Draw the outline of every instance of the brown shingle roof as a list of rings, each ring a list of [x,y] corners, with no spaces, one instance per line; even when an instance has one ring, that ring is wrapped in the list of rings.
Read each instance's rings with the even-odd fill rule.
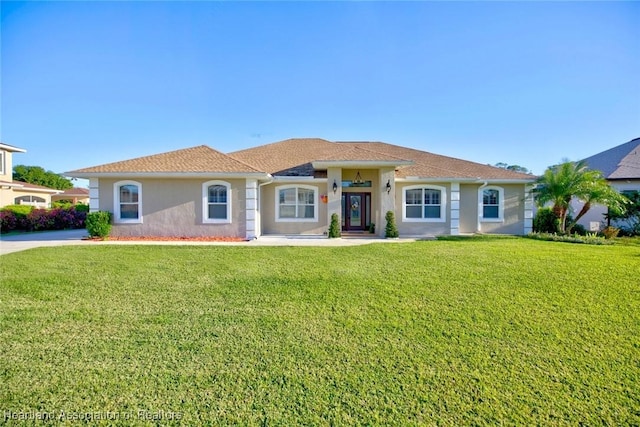
[[[200,146],[122,161],[70,171],[69,175],[101,173],[259,173],[260,171],[240,161],[202,144]]]
[[[397,161],[399,166],[396,174],[399,178],[413,177],[430,178],[489,179],[515,179],[532,180],[534,176],[491,166],[380,142],[332,142],[321,139],[291,139],[228,154],[263,171],[278,175],[292,175],[313,176],[312,162],[325,160],[366,161]],[[410,160],[412,165],[400,166]]]
[[[29,183],[15,180],[14,179],[13,184],[17,184],[21,186],[21,190],[27,190],[40,192],[61,193],[62,191],[63,190],[58,190],[48,187]]]

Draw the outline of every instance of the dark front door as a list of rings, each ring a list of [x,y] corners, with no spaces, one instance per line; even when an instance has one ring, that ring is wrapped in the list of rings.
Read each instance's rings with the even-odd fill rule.
[[[342,227],[343,231],[362,231],[368,229],[370,222],[370,205],[371,197],[370,193],[342,193]]]

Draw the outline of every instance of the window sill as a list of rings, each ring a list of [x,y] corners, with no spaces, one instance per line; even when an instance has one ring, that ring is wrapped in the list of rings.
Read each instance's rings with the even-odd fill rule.
[[[501,218],[483,218],[479,220],[482,222],[491,223],[503,223],[505,219]]]
[[[403,217],[402,222],[413,223],[442,223],[446,222],[446,218],[404,218]]]
[[[226,220],[205,220],[201,223],[206,224],[230,224],[233,222],[230,220],[224,219]]]
[[[318,222],[317,218],[310,218],[306,219],[296,218],[276,218],[275,221],[277,223],[316,223]]]

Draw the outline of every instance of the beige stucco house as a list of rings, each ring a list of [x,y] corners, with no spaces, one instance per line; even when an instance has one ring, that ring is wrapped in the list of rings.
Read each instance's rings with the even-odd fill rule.
[[[0,143],[0,207],[16,204],[22,204],[34,206],[40,208],[46,208],[51,206],[51,197],[61,191],[46,187],[13,180],[13,153],[25,153],[26,150],[6,144]]]
[[[394,211],[400,236],[456,235],[462,233],[488,233],[525,234],[531,231],[533,214],[532,186],[534,176],[382,142],[337,142],[308,138],[292,139],[225,154],[205,145],[67,172],[69,176],[90,179],[90,209],[110,211],[114,214],[113,235],[145,236],[232,236],[250,239],[269,234],[322,235],[327,232],[332,214],[339,214],[344,233],[367,233],[373,222],[377,234],[384,235],[386,211]]]
[[[622,193],[636,191],[640,191],[640,138],[636,138],[630,141],[589,157],[584,160],[590,169],[601,171],[612,187]],[[594,205],[590,209],[579,221],[587,230],[594,231],[600,230],[605,224],[604,216],[607,212],[607,207],[600,205]],[[578,212],[582,209],[583,203],[574,200],[572,203],[572,211]]]

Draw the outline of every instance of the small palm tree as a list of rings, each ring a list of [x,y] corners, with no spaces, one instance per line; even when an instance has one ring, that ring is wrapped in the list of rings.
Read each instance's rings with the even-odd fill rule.
[[[552,202],[552,210],[559,220],[558,231],[564,233],[571,230],[578,220],[586,214],[594,203],[608,206],[616,210],[623,210],[624,199],[616,190],[611,187],[600,171],[590,170],[584,161],[566,162],[548,168],[543,175],[536,180],[536,187],[534,191],[536,200],[539,206]],[[566,220],[573,197],[585,203],[583,207],[569,225]]]

